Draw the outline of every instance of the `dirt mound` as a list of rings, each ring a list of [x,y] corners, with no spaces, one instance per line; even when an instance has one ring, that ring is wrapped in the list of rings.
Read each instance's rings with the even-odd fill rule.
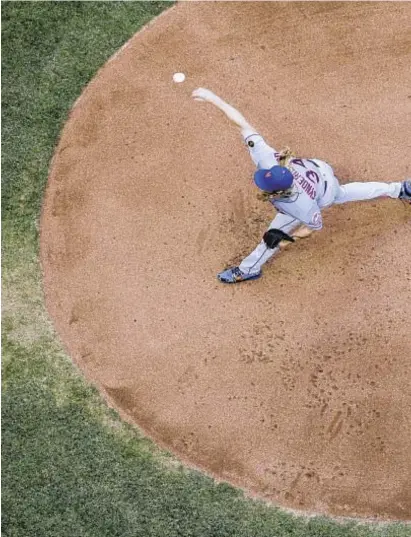
[[[237,131],[218,110],[190,99],[193,88],[207,86],[239,109],[275,147],[290,146],[299,156],[318,157],[333,164],[341,180],[402,180],[409,169],[410,44],[401,28],[411,25],[411,3],[181,3],[137,35],[101,70],[73,108],[56,151],[43,210],[41,244],[47,304],[58,332],[72,357],[118,409],[151,436],[186,461],[280,505],[318,513],[397,519],[410,518],[411,377],[409,320],[411,315],[410,209],[394,199],[340,206],[324,212],[325,230],[287,249],[266,266],[262,280],[230,287],[217,283],[216,273],[254,248],[274,214],[257,200],[252,181],[253,165]],[[173,84],[172,73],[182,71],[188,76],[185,84]]]

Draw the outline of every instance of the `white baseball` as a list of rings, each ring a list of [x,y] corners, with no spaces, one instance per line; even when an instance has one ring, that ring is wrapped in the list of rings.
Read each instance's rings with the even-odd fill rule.
[[[173,81],[176,83],[180,83],[184,82],[185,78],[185,74],[183,73],[174,73],[173,77]]]

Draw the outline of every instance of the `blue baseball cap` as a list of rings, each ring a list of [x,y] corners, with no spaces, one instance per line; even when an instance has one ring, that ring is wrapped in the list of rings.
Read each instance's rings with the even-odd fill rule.
[[[261,169],[256,171],[254,175],[254,181],[258,188],[267,192],[272,192],[280,190],[287,190],[293,185],[293,176],[289,169],[282,166],[277,165],[269,169]]]

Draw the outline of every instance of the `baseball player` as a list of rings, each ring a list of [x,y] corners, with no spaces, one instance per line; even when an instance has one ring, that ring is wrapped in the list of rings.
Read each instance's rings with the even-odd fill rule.
[[[218,274],[218,279],[225,283],[235,283],[259,278],[262,274],[262,267],[274,254],[278,253],[285,240],[294,243],[293,230],[299,237],[310,234],[312,230],[320,230],[323,224],[321,210],[335,204],[341,204],[346,202],[388,197],[403,200],[411,204],[411,180],[390,183],[370,182],[365,183],[357,182],[340,185],[330,165],[321,160],[296,158],[287,150],[281,153],[268,145],[263,138],[246,120],[238,111],[208,89],[198,88],[191,93],[194,99],[211,103],[224,112],[229,119],[239,127],[252,159],[257,168],[254,177],[255,184],[262,191],[259,196],[262,200],[269,201],[278,212],[257,247],[237,266],[229,268]],[[301,231],[300,235],[295,231],[298,227]]]

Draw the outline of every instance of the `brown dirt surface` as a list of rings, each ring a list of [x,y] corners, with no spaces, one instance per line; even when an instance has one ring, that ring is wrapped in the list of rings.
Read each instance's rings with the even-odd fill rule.
[[[252,181],[253,166],[237,129],[213,106],[191,100],[191,90],[201,86],[209,88],[240,110],[274,147],[290,146],[299,156],[322,158],[332,164],[341,180],[398,181],[410,174],[411,41],[405,29],[411,27],[411,3],[180,3],[138,34],[102,68],[71,111],[53,159],[42,215],[41,250],[47,306],[63,343],[84,374],[98,385],[111,404],[158,442],[192,465],[274,503],[294,509],[331,515],[411,519],[411,392],[410,334],[411,300],[410,208],[398,201],[384,200],[334,207],[324,212],[325,229],[289,248],[265,266],[263,279],[234,286],[219,284],[215,274],[255,248],[274,213],[258,201]],[[184,84],[173,84],[172,73],[182,71],[188,76]]]

